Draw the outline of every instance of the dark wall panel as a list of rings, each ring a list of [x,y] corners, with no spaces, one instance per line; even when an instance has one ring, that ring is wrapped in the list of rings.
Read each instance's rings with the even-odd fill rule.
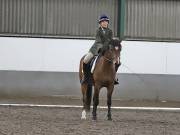
[[[94,37],[95,32],[98,25],[97,20],[100,14],[106,13],[111,19],[110,26],[113,30],[116,37],[117,35],[117,28],[118,0],[0,0],[0,34],[15,35],[13,34],[26,35],[32,35],[47,36],[45,35],[54,36],[63,36],[86,37]]]
[[[141,39],[160,40],[180,40],[180,1],[176,0],[126,0],[125,9],[125,27],[124,36],[128,39]]]

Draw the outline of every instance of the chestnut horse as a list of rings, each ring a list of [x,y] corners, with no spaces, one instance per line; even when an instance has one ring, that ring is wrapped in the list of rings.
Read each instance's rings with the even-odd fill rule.
[[[120,61],[121,41],[116,39],[111,41],[111,47],[104,48],[101,50],[103,50],[100,57],[97,61],[95,68],[92,75],[93,83],[93,84],[86,82],[88,83],[82,83],[81,85],[81,89],[83,97],[83,106],[82,119],[86,119],[86,111],[89,111],[90,109],[92,93],[92,86],[94,85],[93,105],[92,117],[93,121],[97,119],[96,115],[97,107],[99,103],[99,93],[101,88],[106,87],[107,89],[107,97],[108,115],[107,113],[108,120],[111,120],[111,99],[114,88],[114,79],[116,74],[115,67],[115,63],[120,62]],[[85,57],[82,57],[80,61],[79,72],[79,76],[81,82],[83,75],[83,58]]]

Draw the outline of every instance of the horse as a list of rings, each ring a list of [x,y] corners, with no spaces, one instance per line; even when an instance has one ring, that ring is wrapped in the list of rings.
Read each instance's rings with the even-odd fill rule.
[[[108,47],[104,48],[98,60],[97,60],[95,68],[92,74],[92,77],[93,83],[81,83],[81,90],[83,97],[82,96],[83,102],[83,108],[82,115],[81,119],[86,119],[86,111],[90,111],[91,100],[92,96],[92,87],[94,86],[93,104],[92,119],[95,120],[97,119],[96,113],[98,104],[99,104],[99,97],[100,89],[104,87],[108,88],[107,89],[107,97],[108,115],[107,113],[108,120],[112,120],[111,115],[111,109],[112,95],[114,88],[114,79],[116,74],[115,63],[119,61],[120,63],[120,61],[121,41],[117,39],[113,39],[110,43],[111,43],[111,47]],[[80,61],[79,70],[79,78],[81,82],[83,75],[83,60],[85,56],[83,56]]]

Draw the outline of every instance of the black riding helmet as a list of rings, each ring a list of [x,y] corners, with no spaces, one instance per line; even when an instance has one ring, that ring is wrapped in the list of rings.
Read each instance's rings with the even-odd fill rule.
[[[103,21],[107,21],[109,24],[109,20],[108,16],[107,16],[104,14],[100,16],[98,22],[101,23]]]

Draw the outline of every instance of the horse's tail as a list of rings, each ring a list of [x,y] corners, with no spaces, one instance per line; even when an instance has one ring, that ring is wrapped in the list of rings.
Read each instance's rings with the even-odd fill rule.
[[[88,84],[81,84],[81,87],[82,93],[86,93],[87,94],[83,96],[87,97],[84,99],[86,99],[85,102],[86,105],[84,106],[88,112],[90,109],[91,102],[92,96],[92,85],[87,83]],[[85,56],[83,56],[80,61],[79,68],[79,78],[80,82],[81,82],[83,75],[83,60]]]
[[[80,61],[79,68],[79,79],[81,82],[83,75],[83,60],[85,56],[83,56]]]
[[[92,86],[93,85],[89,84],[87,86],[87,91],[86,95],[87,99],[86,105],[88,112],[90,109],[92,96]]]

